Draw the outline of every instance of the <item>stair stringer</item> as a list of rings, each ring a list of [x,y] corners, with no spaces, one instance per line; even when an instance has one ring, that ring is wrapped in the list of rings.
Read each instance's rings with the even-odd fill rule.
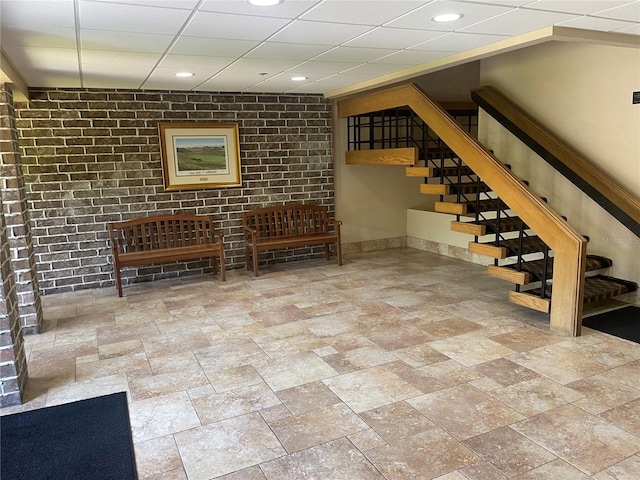
[[[554,252],[555,271],[550,316],[550,328],[575,336],[580,335],[582,314],[587,241],[550,208],[481,144],[456,123],[448,113],[424,94],[417,86],[410,84],[385,89],[338,102],[338,114],[341,118],[406,106],[412,109],[446,145],[490,187]]]

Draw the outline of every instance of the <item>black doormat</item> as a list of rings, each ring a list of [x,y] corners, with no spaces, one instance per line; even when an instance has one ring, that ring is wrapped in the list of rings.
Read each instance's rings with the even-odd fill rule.
[[[0,470],[2,479],[22,480],[138,480],[126,396],[124,392],[114,394],[0,417]]]
[[[582,325],[593,329],[635,342],[640,344],[640,307],[636,306],[627,306],[622,308],[602,313],[582,319]]]

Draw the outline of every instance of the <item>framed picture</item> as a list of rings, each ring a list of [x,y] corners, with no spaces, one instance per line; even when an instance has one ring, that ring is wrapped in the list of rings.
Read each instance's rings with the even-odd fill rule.
[[[189,190],[240,186],[242,182],[241,177],[238,125],[230,123],[159,123],[159,131],[164,183],[165,189],[169,191],[178,190]]]

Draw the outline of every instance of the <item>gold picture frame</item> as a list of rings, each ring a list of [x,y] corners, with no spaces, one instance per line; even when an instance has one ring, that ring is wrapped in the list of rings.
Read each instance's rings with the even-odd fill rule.
[[[177,122],[165,123],[158,123],[161,151],[161,155],[165,190],[170,191],[233,187],[242,185],[241,174],[238,125],[234,123],[181,123]]]

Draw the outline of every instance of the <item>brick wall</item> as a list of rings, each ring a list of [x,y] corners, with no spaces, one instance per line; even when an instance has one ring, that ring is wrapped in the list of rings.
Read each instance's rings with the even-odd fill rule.
[[[43,316],[37,279],[34,250],[31,235],[31,227],[20,153],[12,92],[4,84],[0,84],[0,188],[2,192],[6,230],[11,256],[11,268],[14,276],[21,326],[24,333],[39,333],[43,323]]]
[[[0,408],[20,404],[22,394],[28,377],[22,332],[20,326],[20,319],[14,274],[12,268],[10,258],[10,249],[3,210],[2,192],[0,190]]]
[[[224,232],[227,268],[244,267],[244,248],[242,243],[241,212],[252,208],[288,202],[301,202],[334,206],[331,118],[330,102],[317,95],[234,94],[75,89],[36,89],[31,91],[31,102],[16,105],[17,125],[32,225],[32,235],[41,292],[48,293],[113,285],[112,261],[107,238],[107,223],[151,214],[184,213],[213,215],[217,227]],[[242,187],[234,188],[166,192],[163,185],[157,125],[158,121],[238,122],[243,183]],[[123,271],[123,284],[164,277],[211,271],[208,260],[142,268]],[[301,248],[290,252],[267,252],[261,255],[262,262],[286,261],[321,256],[324,249]]]

